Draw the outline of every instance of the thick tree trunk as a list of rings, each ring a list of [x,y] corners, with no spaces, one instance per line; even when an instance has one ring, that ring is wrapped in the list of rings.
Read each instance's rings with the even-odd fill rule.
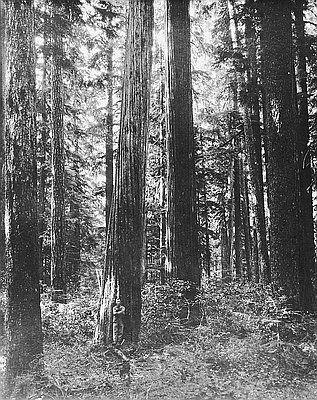
[[[5,280],[5,208],[5,119],[4,98],[5,76],[4,71],[5,49],[4,45],[5,39],[5,9],[4,2],[0,0],[0,291],[4,290]],[[0,331],[1,333],[1,326]]]
[[[297,149],[298,153],[299,179],[299,205],[300,227],[301,238],[300,239],[300,261],[301,261],[299,273],[300,285],[300,297],[302,309],[310,310],[313,308],[315,299],[312,285],[311,276],[314,271],[315,248],[314,243],[313,209],[312,204],[312,182],[311,159],[308,146],[309,138],[309,127],[308,104],[306,57],[305,44],[305,29],[303,17],[303,0],[296,0],[294,5],[297,52],[297,61],[298,111],[299,122],[298,127]]]
[[[270,0],[261,0],[262,11],[261,15],[262,19],[262,48],[263,86],[265,94],[265,112],[266,131],[268,138],[268,174],[271,245],[271,264],[273,276],[273,282],[282,287],[293,306],[297,307],[299,303],[299,244],[298,188],[297,165],[295,154],[296,126],[296,114],[294,98],[295,94],[292,51],[291,8],[291,0],[274,1]]]
[[[8,344],[6,364],[6,383],[10,389],[17,375],[21,375],[39,366],[37,362],[42,353],[43,343],[41,320],[39,286],[39,257],[37,221],[37,178],[36,155],[36,127],[35,123],[36,109],[34,23],[33,1],[7,1],[7,81],[6,102],[7,106],[6,115],[7,128],[6,137],[6,205],[8,213],[6,222],[8,274],[7,293],[7,330]]]
[[[167,126],[168,144],[167,167],[167,194],[168,202],[167,231],[168,251],[167,274],[172,277],[200,284],[200,270],[198,252],[198,243],[196,213],[194,142],[192,103],[190,36],[189,0],[167,0],[167,7]]]
[[[62,63],[63,51],[63,44],[61,32],[59,28],[60,24],[60,10],[58,6],[52,5],[52,20],[53,24],[52,35],[52,46],[51,99],[51,120],[52,142],[52,189],[51,212],[51,286],[53,290],[53,296],[55,300],[60,300],[59,295],[63,295],[66,291],[65,272],[65,204],[64,173],[65,165],[64,142],[63,111],[63,106],[64,102],[63,95]],[[54,293],[58,294],[55,297]]]
[[[141,277],[144,237],[145,176],[149,109],[150,80],[152,56],[151,52],[153,24],[153,2],[149,0],[129,0],[128,32],[126,46],[126,54],[118,154],[115,185],[107,236],[105,265],[99,314],[99,320],[95,334],[95,340],[110,343],[112,339],[112,310],[115,298],[119,295],[126,310],[124,336],[127,341],[138,342],[141,320]]]

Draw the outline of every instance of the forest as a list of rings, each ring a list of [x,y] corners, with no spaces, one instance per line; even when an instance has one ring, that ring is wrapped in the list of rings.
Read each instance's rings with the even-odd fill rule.
[[[315,400],[317,395],[317,0],[0,0],[0,400],[158,400]]]

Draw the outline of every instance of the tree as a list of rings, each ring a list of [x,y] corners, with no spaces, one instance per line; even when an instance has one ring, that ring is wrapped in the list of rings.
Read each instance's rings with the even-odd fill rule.
[[[7,242],[7,274],[8,278],[7,289],[7,328],[8,344],[6,364],[6,384],[11,387],[16,377],[38,366],[37,359],[42,355],[43,341],[41,322],[39,283],[39,257],[37,223],[37,189],[36,146],[36,123],[35,119],[36,111],[34,25],[34,12],[33,1],[27,0],[7,2],[7,59],[6,118],[7,125],[6,136],[6,207],[8,211],[8,217],[6,222]]]
[[[299,177],[299,204],[300,238],[300,253],[301,267],[299,272],[299,276],[301,288],[300,292],[301,298],[301,304],[304,309],[312,309],[314,305],[314,295],[311,277],[314,268],[315,251],[314,240],[313,211],[312,200],[312,181],[311,158],[308,146],[310,136],[309,127],[308,101],[307,78],[306,54],[305,37],[305,27],[303,17],[303,6],[306,1],[302,0],[296,0],[294,4],[296,45],[297,82],[298,92],[297,98],[298,112],[298,131],[297,142]]]
[[[167,197],[167,241],[168,245],[167,258],[167,275],[198,284],[200,283],[200,270],[198,256],[198,243],[196,213],[196,207],[194,143],[192,100],[191,65],[189,0],[167,0],[167,61],[166,65],[167,77]]]
[[[4,225],[5,217],[5,177],[4,173],[5,157],[5,126],[4,93],[5,76],[4,75],[4,68],[5,50],[4,45],[5,23],[5,7],[3,1],[0,1],[0,289],[4,289],[5,261],[5,223]]]
[[[262,53],[263,85],[265,104],[265,118],[268,147],[268,177],[270,220],[270,252],[273,281],[282,288],[290,301],[295,307],[299,307],[299,287],[298,283],[300,263],[299,255],[299,227],[297,163],[295,152],[296,134],[296,120],[294,80],[292,50],[291,4],[290,0],[277,1],[267,0],[260,0],[262,35],[261,39]]]
[[[256,251],[258,255],[259,266],[254,266],[255,270],[253,278],[256,281],[258,276],[257,270],[261,272],[260,278],[267,283],[271,280],[267,240],[267,232],[265,216],[264,195],[263,183],[261,129],[259,97],[259,86],[258,71],[257,52],[256,25],[255,12],[256,8],[254,0],[247,0],[246,3],[245,36],[247,53],[247,79],[248,96],[244,114],[245,116],[245,133],[248,152],[248,156],[250,175],[250,183],[255,199],[254,209],[255,219],[255,240],[258,244]]]
[[[49,158],[49,107],[49,57],[50,35],[49,29],[50,21],[47,4],[44,0],[44,5],[41,17],[41,29],[43,33],[43,48],[42,53],[43,57],[42,78],[42,85],[40,95],[40,109],[41,121],[37,124],[40,131],[39,148],[39,171],[38,194],[39,233],[40,237],[39,249],[40,253],[40,278],[45,281],[46,275],[46,260],[44,248],[45,244],[45,240],[44,240],[47,228],[47,219],[46,215],[49,208],[48,177],[49,173],[48,172],[50,163]]]
[[[129,5],[128,26],[123,87],[119,142],[115,185],[107,236],[105,269],[104,267],[99,320],[95,334],[95,340],[111,342],[112,338],[112,308],[116,297],[120,296],[122,303],[126,309],[125,336],[126,340],[136,342],[139,334],[141,319],[141,271],[144,240],[144,215],[145,175],[148,122],[150,84],[152,35],[153,25],[153,2],[149,0],[130,0]]]
[[[66,289],[65,274],[65,193],[64,187],[65,175],[64,133],[63,118],[64,114],[63,83],[62,61],[63,59],[63,40],[61,26],[61,16],[62,10],[57,4],[52,4],[52,59],[51,63],[52,67],[51,76],[51,121],[52,143],[52,189],[51,212],[51,285],[54,291],[65,294]]]

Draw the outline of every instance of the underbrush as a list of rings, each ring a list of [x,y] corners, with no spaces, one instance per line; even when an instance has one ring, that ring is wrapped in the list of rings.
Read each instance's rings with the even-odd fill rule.
[[[289,308],[283,295],[274,293],[271,287],[266,286],[236,283],[225,284],[215,280],[209,280],[194,301],[186,300],[191,287],[186,282],[174,281],[164,285],[146,284],[143,289],[142,325],[139,346],[131,348],[125,344],[121,349],[131,360],[131,383],[121,378],[120,361],[111,348],[92,346],[92,340],[97,312],[97,296],[81,295],[75,297],[66,304],[54,304],[47,298],[42,303],[43,328],[45,337],[45,352],[44,359],[46,379],[39,380],[32,376],[24,376],[17,387],[20,398],[31,399],[115,399],[132,398],[136,400],[149,397],[149,390],[155,392],[151,398],[181,399],[188,398],[211,398],[260,399],[263,394],[270,393],[267,398],[278,399],[292,399],[292,390],[299,390],[317,377],[317,325],[315,316],[294,311]],[[192,312],[199,305],[200,309],[199,324],[191,325]]]
[[[94,328],[96,323],[97,305],[97,296],[86,295],[79,295],[70,300],[66,304],[61,304],[53,302],[48,297],[43,299],[41,304],[42,312],[42,323],[45,341],[48,342],[52,341],[67,344],[72,344],[80,342],[85,342],[91,340],[93,336]]]
[[[190,283],[178,280],[174,280],[163,285],[153,284],[146,284],[143,289],[142,296],[142,322],[140,336],[140,341],[142,346],[155,347],[175,342],[184,339],[184,323],[190,316],[190,311],[193,304],[187,300],[187,294],[192,288]],[[196,299],[194,303],[198,303]]]

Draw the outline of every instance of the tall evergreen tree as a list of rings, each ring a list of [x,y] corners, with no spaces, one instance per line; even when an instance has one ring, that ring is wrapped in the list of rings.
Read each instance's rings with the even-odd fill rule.
[[[167,197],[168,201],[167,228],[168,255],[167,266],[167,275],[199,284],[200,280],[200,269],[198,257],[198,238],[197,234],[195,177],[193,115],[192,104],[191,60],[189,0],[167,0],[167,62],[166,66],[167,74],[167,144],[168,148],[167,157]]]
[[[111,342],[112,338],[112,308],[116,297],[120,296],[122,303],[126,307],[125,328],[125,340],[136,342],[139,334],[141,319],[141,273],[144,238],[144,216],[145,174],[147,141],[150,85],[152,36],[153,24],[153,0],[130,0],[129,4],[128,27],[123,88],[118,155],[116,171],[116,178],[106,245],[106,260],[104,272],[98,325],[95,334],[95,339]]]
[[[36,155],[36,130],[35,121],[36,111],[34,21],[34,12],[33,1],[27,0],[18,1],[7,1],[7,76],[6,99],[6,207],[8,211],[8,218],[6,222],[7,242],[8,281],[7,286],[7,329],[8,345],[6,363],[6,383],[10,387],[14,381],[16,376],[28,372],[33,367],[39,365],[35,362],[42,353],[43,341],[41,323],[39,284],[39,261],[37,223],[37,178]]]
[[[312,180],[311,159],[308,144],[310,136],[309,127],[308,101],[307,78],[305,30],[303,12],[305,0],[296,0],[294,4],[295,23],[296,45],[297,50],[296,55],[298,96],[297,95],[298,113],[298,132],[297,143],[299,176],[299,206],[300,228],[300,258],[301,262],[299,276],[301,288],[300,293],[301,306],[305,309],[312,309],[314,305],[314,294],[311,279],[312,272],[314,271],[315,250],[314,241],[314,231],[312,197]]]
[[[46,275],[44,246],[45,242],[44,239],[47,228],[47,220],[46,215],[49,208],[48,183],[49,169],[50,160],[49,159],[49,132],[50,128],[49,117],[49,61],[50,35],[50,18],[48,12],[48,7],[45,1],[41,20],[42,24],[41,28],[43,32],[43,48],[42,52],[43,56],[42,79],[41,96],[40,109],[41,107],[41,123],[37,125],[40,131],[39,146],[39,166],[38,199],[39,227],[40,243],[40,278],[45,280]]]
[[[259,3],[261,7],[261,24],[262,30],[261,34],[263,81],[265,104],[265,118],[268,147],[268,175],[270,222],[270,252],[273,281],[283,288],[287,296],[295,307],[299,307],[299,267],[300,269],[298,194],[297,163],[295,154],[296,132],[296,121],[294,75],[292,48],[291,0],[274,1],[270,0],[261,0]]]
[[[64,123],[63,125],[64,113],[63,80],[62,60],[63,62],[63,39],[61,26],[62,16],[62,10],[60,6],[56,4],[52,4],[52,57],[51,64],[52,68],[51,75],[51,121],[52,143],[52,188],[51,211],[51,285],[54,291],[62,291],[64,294],[66,290],[65,271],[65,160],[64,137]]]
[[[261,272],[261,279],[265,282],[270,282],[271,278],[267,240],[267,231],[264,201],[262,153],[261,126],[260,115],[258,71],[256,30],[256,25],[255,16],[256,6],[254,0],[246,0],[245,38],[247,53],[247,69],[246,90],[248,87],[248,97],[246,101],[244,116],[245,124],[245,132],[248,155],[250,175],[250,183],[253,194],[255,198],[254,211],[255,217],[254,219],[256,228],[255,231],[256,236],[255,239],[258,244],[256,249],[258,256],[259,267],[253,266]],[[253,279],[258,281],[258,272],[253,272]]]

